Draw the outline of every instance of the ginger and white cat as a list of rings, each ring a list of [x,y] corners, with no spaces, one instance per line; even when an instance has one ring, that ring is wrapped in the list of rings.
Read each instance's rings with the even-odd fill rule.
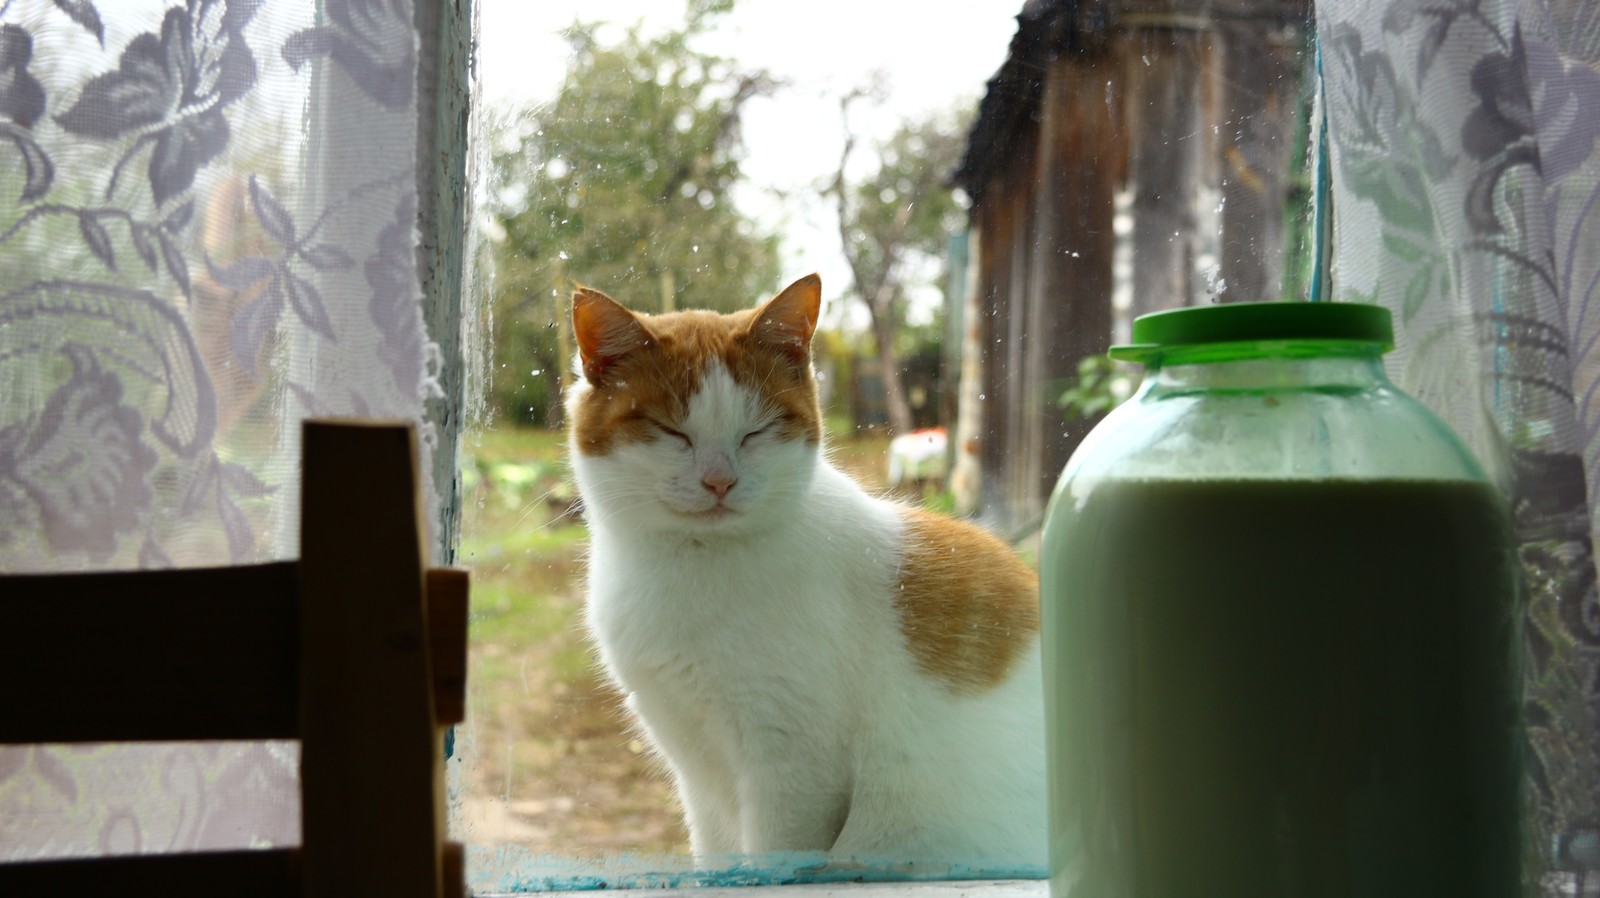
[[[573,320],[584,376],[567,398],[573,466],[591,532],[587,621],[604,665],[669,768],[680,796],[696,858],[784,849],[900,861],[1039,866],[1045,865],[1045,763],[1036,577],[1003,544],[975,527],[871,496],[828,462],[809,348],[820,308],[820,279],[811,274],[760,307],[728,315],[695,310],[655,316],[635,314],[599,292],[579,288],[573,299]]]

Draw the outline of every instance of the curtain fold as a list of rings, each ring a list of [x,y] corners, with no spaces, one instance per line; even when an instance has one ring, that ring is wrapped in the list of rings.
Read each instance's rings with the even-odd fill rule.
[[[1525,579],[1523,630],[1531,796],[1536,845],[1544,864],[1573,871],[1600,869],[1600,790],[1600,606],[1593,553],[1600,455],[1600,209],[1600,9],[1575,0],[1325,0],[1316,7],[1332,164],[1333,299],[1382,303],[1394,312],[1399,345],[1390,362],[1398,382],[1444,414],[1467,438],[1510,496]]]
[[[426,402],[437,394],[439,355],[425,325],[418,261],[418,32],[411,0],[0,0],[0,263],[0,573],[213,565],[278,560],[297,556],[299,421],[310,415],[400,418],[418,422],[425,454],[434,446]],[[230,848],[298,841],[297,754],[292,744],[0,748],[0,858]]]

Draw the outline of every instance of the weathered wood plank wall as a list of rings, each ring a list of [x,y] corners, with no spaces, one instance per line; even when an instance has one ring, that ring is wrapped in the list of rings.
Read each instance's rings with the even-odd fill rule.
[[[971,195],[976,294],[975,344],[981,352],[981,387],[976,433],[957,432],[954,446],[976,447],[980,484],[975,512],[1000,531],[1025,528],[1037,520],[1060,469],[1095,421],[1066,419],[1054,403],[1084,357],[1103,353],[1113,335],[1116,192],[1128,189],[1133,220],[1131,315],[1187,304],[1224,284],[1219,300],[1277,299],[1284,277],[1285,217],[1305,61],[1310,9],[1307,0],[1075,2],[1032,0],[1024,6],[1008,60],[990,83],[957,180]],[[1214,269],[1202,278],[1199,263],[1209,257]]]

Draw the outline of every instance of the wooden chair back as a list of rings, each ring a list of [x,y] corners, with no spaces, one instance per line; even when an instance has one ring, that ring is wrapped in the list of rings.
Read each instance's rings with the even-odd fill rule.
[[[300,742],[302,846],[290,849],[0,863],[0,896],[93,894],[187,896],[362,896],[452,898],[464,893],[461,849],[446,840],[441,730],[464,719],[468,579],[464,570],[428,567],[415,434],[410,424],[309,421],[304,425],[299,561],[213,569],[0,576],[0,744],[296,739]]]

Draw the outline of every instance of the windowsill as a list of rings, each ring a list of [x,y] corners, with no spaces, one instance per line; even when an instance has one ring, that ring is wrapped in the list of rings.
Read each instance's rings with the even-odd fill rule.
[[[828,898],[835,895],[844,898],[1045,898],[1048,893],[1048,880],[973,880],[969,881],[919,881],[872,883],[848,883],[665,889],[623,889],[627,898],[754,898],[758,893],[761,898]],[[475,898],[519,898],[507,892],[475,895]]]

